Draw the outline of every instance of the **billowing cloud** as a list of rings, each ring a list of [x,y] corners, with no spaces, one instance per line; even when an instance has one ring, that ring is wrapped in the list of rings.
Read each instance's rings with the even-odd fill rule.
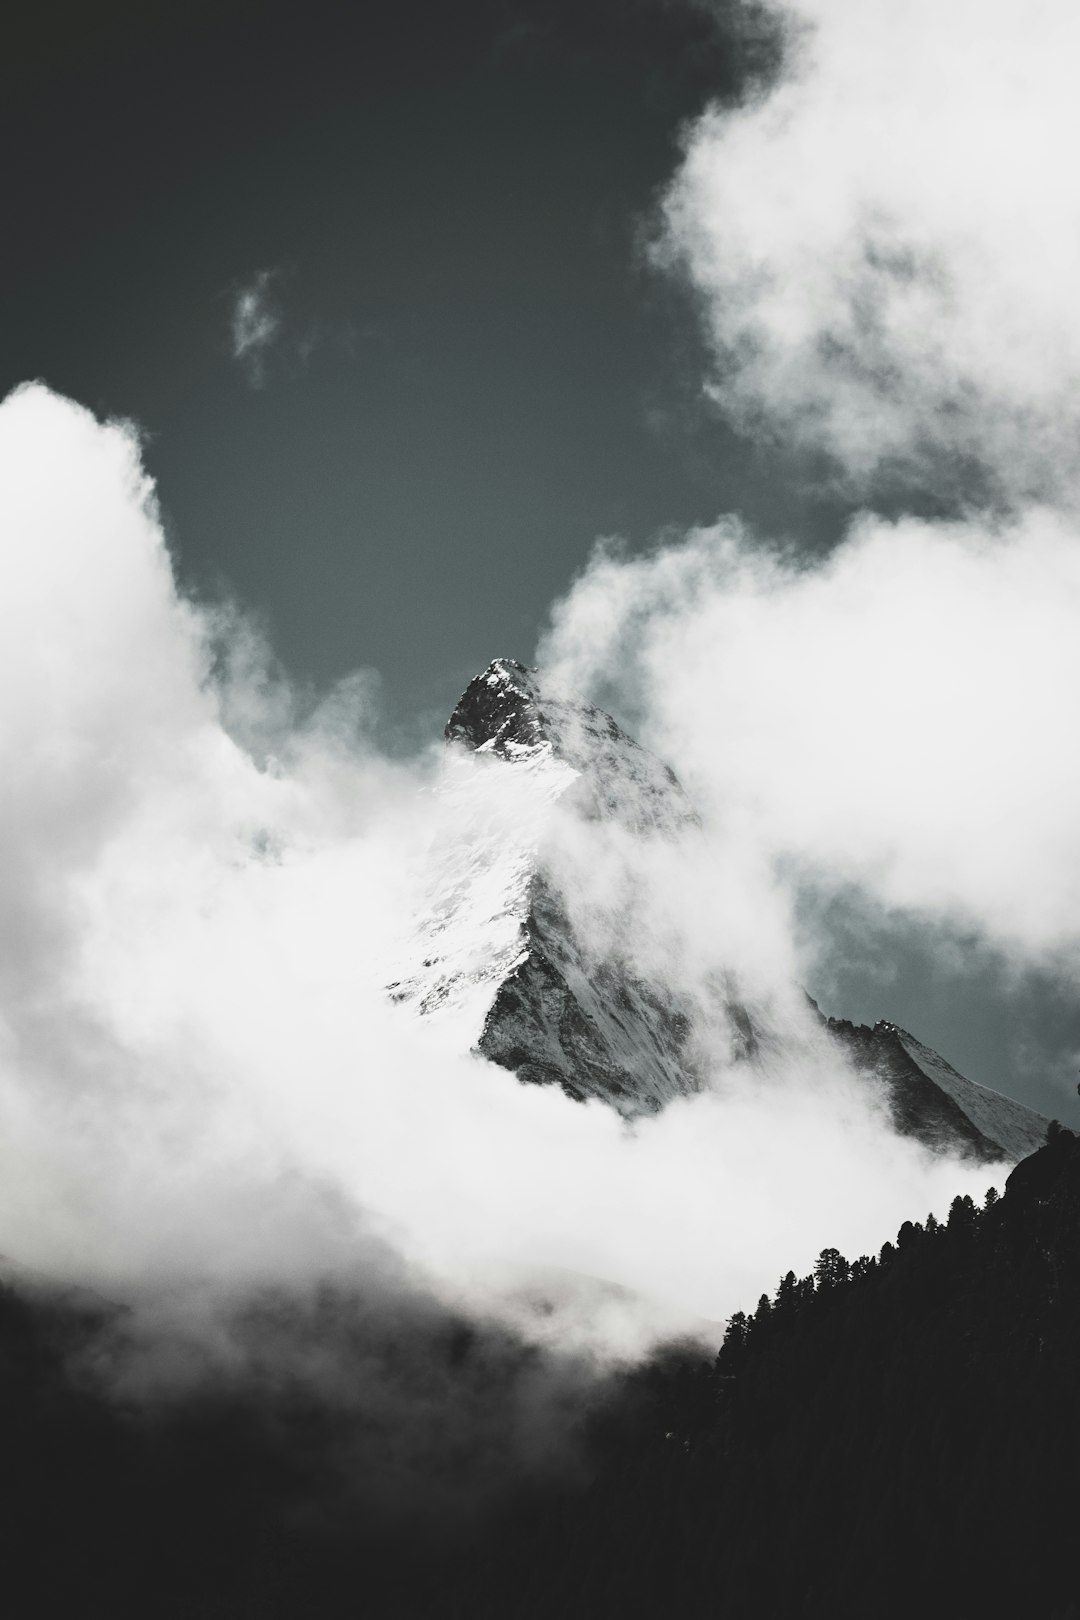
[[[738,109],[713,108],[689,128],[685,158],[666,198],[660,256],[682,267],[699,296],[716,357],[709,392],[748,434],[828,456],[841,477],[858,492],[899,481],[950,496],[976,494],[1009,502],[1034,495],[1074,498],[1080,445],[1080,337],[1073,312],[1080,278],[1080,190],[1073,160],[1080,134],[1073,68],[1080,52],[1080,16],[1068,0],[1047,0],[1033,8],[1013,0],[862,0],[797,0],[782,9],[789,24],[788,73],[782,84]]]
[[[347,682],[312,712],[292,701],[253,642],[178,595],[134,435],[34,386],[0,406],[0,762],[7,787],[0,803],[0,1250],[17,1263],[124,1295],[178,1291],[189,1324],[191,1288],[301,1287],[324,1275],[345,1284],[372,1276],[392,1292],[395,1271],[452,1303],[498,1314],[532,1336],[626,1352],[688,1312],[718,1318],[832,1242],[852,1252],[878,1246],[903,1219],[985,1186],[990,1174],[935,1157],[885,1131],[877,1103],[793,1011],[790,1055],[757,1080],[727,1072],[718,1048],[711,1089],[630,1130],[607,1107],[575,1105],[554,1089],[522,1086],[386,996],[387,966],[406,952],[432,842],[453,832],[441,753],[394,764],[365,741],[366,682]],[[639,870],[649,934],[675,963],[709,939],[712,905],[726,905],[725,949],[753,942],[763,985],[790,971],[783,893],[699,845],[692,867],[672,855]],[[538,1318],[527,1304],[533,1280],[571,1275],[561,1315]]]
[[[817,566],[755,546],[734,522],[715,526],[641,559],[625,559],[602,549],[556,614],[545,659],[572,686],[636,693],[644,739],[670,759],[748,869],[757,864],[833,887],[855,886],[879,903],[974,930],[1025,960],[1073,963],[1080,938],[1080,768],[1072,745],[1080,680],[1080,547],[1067,522],[1043,509],[1002,527],[861,518],[829,560]]]
[[[235,294],[231,314],[231,348],[233,358],[242,364],[252,387],[261,387],[265,380],[265,356],[279,337],[283,318],[271,294],[274,272],[261,269],[249,283],[239,288]]]

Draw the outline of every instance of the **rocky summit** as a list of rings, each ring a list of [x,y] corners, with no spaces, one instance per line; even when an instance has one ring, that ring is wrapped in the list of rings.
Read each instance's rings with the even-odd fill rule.
[[[671,768],[640,745],[606,712],[542,688],[539,675],[515,660],[501,658],[492,662],[466,689],[445,728],[446,741],[513,762],[545,757],[574,771],[573,804],[577,810],[605,816],[637,831],[676,831],[700,821]]]
[[[599,824],[615,829],[631,852],[637,839],[677,837],[699,829],[698,817],[671,770],[627,735],[607,713],[543,690],[536,674],[514,660],[498,659],[469,685],[446,726],[446,737],[461,769],[450,769],[442,790],[452,831],[433,855],[430,888],[408,971],[390,988],[396,999],[414,1004],[422,1014],[459,1021],[463,1040],[526,1083],[555,1083],[575,1099],[600,1098],[628,1117],[653,1111],[699,1085],[687,1046],[691,1019],[685,998],[630,971],[617,953],[600,952],[571,919],[565,883],[556,874],[567,831]]]

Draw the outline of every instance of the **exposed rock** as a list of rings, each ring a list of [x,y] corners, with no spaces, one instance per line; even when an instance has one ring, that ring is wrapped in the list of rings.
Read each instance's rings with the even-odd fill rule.
[[[915,1137],[930,1146],[964,1154],[985,1162],[1016,1161],[1045,1143],[1049,1121],[1027,1107],[965,1078],[937,1053],[892,1022],[880,1021],[871,1028],[840,1019],[827,1019],[827,1026],[862,1072],[885,1086],[894,1125],[899,1133]]]

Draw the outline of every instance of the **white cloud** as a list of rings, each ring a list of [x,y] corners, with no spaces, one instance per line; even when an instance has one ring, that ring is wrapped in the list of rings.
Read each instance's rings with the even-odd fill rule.
[[[233,358],[243,364],[252,387],[261,387],[265,380],[265,357],[270,348],[279,338],[282,321],[280,310],[276,306],[270,294],[275,272],[261,269],[250,283],[239,288],[235,294],[231,315],[231,344]]]
[[[733,522],[705,530],[645,558],[629,560],[601,551],[556,614],[545,657],[562,678],[581,688],[607,683],[637,695],[644,739],[670,759],[743,862],[840,887],[855,884],[881,904],[973,926],[1030,962],[1072,960],[1080,939],[1080,769],[1072,743],[1080,678],[1080,547],[1067,523],[1048,511],[1033,511],[1007,527],[862,519],[831,558],[817,566],[755,548]]]
[[[1080,187],[1072,168],[1080,127],[1072,68],[1080,48],[1080,15],[1062,0],[1025,8],[1014,1],[797,0],[771,9],[789,25],[786,75],[738,108],[713,107],[688,127],[684,158],[665,196],[658,258],[689,278],[714,348],[708,392],[744,433],[814,457],[825,454],[849,494],[926,506],[928,496],[963,497],[964,520],[945,524],[862,515],[830,559],[769,550],[731,518],[635,561],[601,551],[556,613],[544,655],[572,681],[636,706],[647,737],[687,778],[745,861],[825,895],[847,890],[858,907],[893,908],[976,935],[1017,964],[1073,972],[1080,935],[1080,777],[1071,746],[1080,606],[1080,344],[1072,307],[1080,275]]]
[[[109,1289],[304,1282],[322,1274],[355,1280],[392,1250],[444,1295],[519,1317],[529,1277],[555,1268],[603,1278],[708,1316],[724,1315],[824,1246],[876,1247],[905,1219],[990,1179],[889,1136],[871,1099],[803,1027],[791,1061],[752,1082],[717,1067],[718,1092],[678,1105],[629,1133],[606,1107],[578,1107],[555,1090],[520,1086],[385,998],[386,963],[400,956],[430,840],[445,830],[434,757],[393,765],[362,741],[367,687],[348,684],[311,720],[299,722],[278,690],[258,721],[266,663],[243,646],[232,661],[228,707],[208,676],[224,627],[179,598],[133,436],[34,386],[0,405],[0,865],[0,1251],[19,1262]],[[695,865],[642,866],[644,915],[659,915],[674,944],[706,940],[712,896],[750,888],[726,913],[742,940],[757,939],[762,980],[786,968],[782,894],[764,929],[750,879],[727,871],[722,851]],[[671,1319],[590,1294],[545,1329],[623,1350]],[[223,728],[224,711],[277,738],[276,759],[259,764]]]
[[[791,24],[790,70],[780,86],[735,111],[714,108],[691,125],[683,164],[667,194],[661,256],[682,266],[698,291],[717,357],[709,389],[728,414],[752,436],[770,435],[795,448],[827,452],[855,489],[871,489],[884,476],[960,491],[972,488],[972,466],[994,498],[1074,497],[1080,440],[1080,339],[1073,306],[1080,277],[1080,188],[1073,160],[1080,138],[1074,67],[1080,51],[1080,15],[1069,0],[1044,0],[1034,8],[1017,0],[795,0],[782,11]]]

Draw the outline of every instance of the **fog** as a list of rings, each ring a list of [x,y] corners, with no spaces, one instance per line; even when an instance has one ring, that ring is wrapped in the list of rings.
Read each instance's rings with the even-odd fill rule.
[[[621,948],[657,980],[682,984],[704,1009],[712,974],[734,967],[783,1038],[757,1070],[732,1064],[725,1030],[702,1017],[704,1092],[629,1126],[610,1109],[530,1086],[471,1055],[461,1025],[419,1016],[387,995],[390,967],[407,958],[430,885],[432,850],[456,835],[448,772],[473,776],[490,815],[489,846],[546,836],[546,821],[523,833],[521,792],[486,793],[488,762],[424,753],[404,763],[385,759],[370,741],[370,681],[361,674],[320,698],[293,691],[238,609],[180,597],[136,433],[33,385],[0,406],[0,523],[3,792],[0,867],[5,919],[0,947],[0,1249],[17,1268],[139,1304],[149,1336],[183,1333],[225,1356],[222,1305],[279,1289],[304,1298],[320,1281],[382,1301],[423,1298],[600,1364],[638,1354],[665,1333],[719,1320],[832,1243],[851,1253],[877,1248],[903,1221],[996,1179],[893,1136],[877,1098],[845,1071],[792,986],[791,896],[767,862],[747,861],[719,815],[683,842],[624,845],[612,829],[566,835],[593,875],[580,890],[579,927],[600,953],[614,913],[635,921]]]

